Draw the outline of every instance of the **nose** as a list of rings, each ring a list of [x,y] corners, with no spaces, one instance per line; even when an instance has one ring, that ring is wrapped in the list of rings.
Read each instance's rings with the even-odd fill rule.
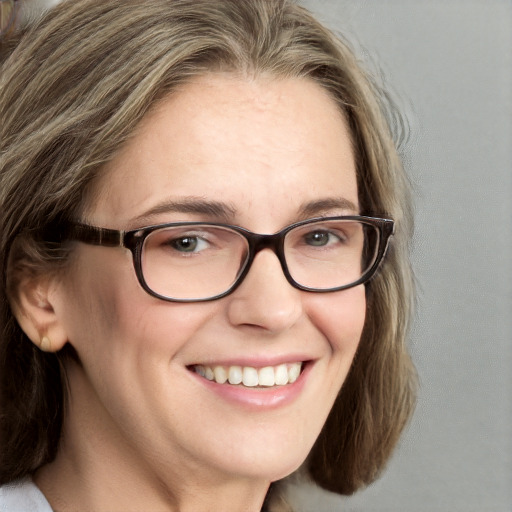
[[[280,263],[275,253],[268,249],[264,249],[256,255],[249,272],[244,280],[229,298],[228,315],[230,323],[236,326],[250,326],[259,328],[272,333],[284,331],[293,326],[299,319],[303,312],[302,301],[303,292],[291,286],[284,274]]]

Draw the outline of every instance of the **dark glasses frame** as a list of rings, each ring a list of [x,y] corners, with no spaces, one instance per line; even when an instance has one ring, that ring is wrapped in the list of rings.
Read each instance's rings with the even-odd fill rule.
[[[131,251],[137,279],[144,290],[150,295],[159,299],[171,302],[202,302],[215,300],[226,296],[233,292],[242,282],[249,271],[257,253],[267,248],[273,251],[278,258],[286,278],[293,287],[304,291],[321,293],[339,291],[357,286],[368,282],[376,273],[386,253],[390,239],[394,232],[394,221],[389,219],[365,216],[338,216],[334,217],[318,217],[294,223],[273,234],[260,234],[252,232],[242,227],[228,224],[209,222],[177,222],[153,225],[132,230],[126,231],[97,227],[81,223],[69,222],[60,225],[57,234],[53,229],[51,239],[55,240],[55,234],[60,242],[71,241],[77,241],[92,245],[108,247],[122,247]],[[205,298],[181,299],[174,298],[159,294],[151,289],[146,283],[142,269],[142,256],[144,243],[147,237],[154,231],[169,227],[188,226],[199,226],[216,226],[233,230],[243,236],[247,241],[249,249],[248,255],[244,266],[238,277],[227,290],[217,295]],[[379,237],[375,259],[369,269],[357,280],[346,285],[325,289],[312,288],[304,286],[294,280],[289,271],[284,252],[284,243],[286,234],[296,228],[310,224],[332,220],[343,220],[360,222],[374,226],[377,230]]]

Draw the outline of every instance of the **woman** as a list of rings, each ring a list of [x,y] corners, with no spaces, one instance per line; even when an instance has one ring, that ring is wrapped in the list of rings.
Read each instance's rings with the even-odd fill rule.
[[[114,2],[83,0],[62,3],[25,34],[2,68],[1,263],[2,272],[1,327],[1,501],[53,510],[283,510],[278,482],[301,468],[325,489],[348,495],[375,478],[384,465],[413,409],[414,371],[405,347],[411,302],[411,276],[406,253],[411,229],[406,181],[375,89],[357,64],[352,52],[301,8],[286,0],[234,1],[163,0]]]

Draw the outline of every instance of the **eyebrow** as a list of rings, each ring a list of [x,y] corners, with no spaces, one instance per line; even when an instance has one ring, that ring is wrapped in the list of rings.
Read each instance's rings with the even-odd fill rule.
[[[159,203],[147,211],[131,220],[132,223],[137,224],[147,222],[153,217],[161,214],[170,213],[185,213],[201,215],[205,215],[212,218],[218,218],[226,220],[234,217],[236,213],[236,209],[233,205],[224,202],[209,200],[199,197],[191,196],[183,197],[178,200],[165,200]]]
[[[204,198],[193,196],[188,196],[175,200],[169,199],[161,202],[145,212],[131,220],[130,224],[135,225],[143,224],[151,221],[152,217],[163,214],[170,213],[184,213],[202,215],[215,219],[221,219],[225,221],[230,221],[236,217],[237,210],[232,204],[220,201],[208,200]],[[333,197],[331,198],[324,198],[307,202],[301,205],[298,211],[298,218],[303,219],[318,216],[330,210],[343,210],[353,214],[357,214],[359,210],[353,202],[343,197]]]
[[[352,214],[359,214],[359,209],[354,202],[342,197],[329,197],[307,202],[302,205],[299,210],[299,216],[306,218],[317,216],[330,210],[342,210]]]

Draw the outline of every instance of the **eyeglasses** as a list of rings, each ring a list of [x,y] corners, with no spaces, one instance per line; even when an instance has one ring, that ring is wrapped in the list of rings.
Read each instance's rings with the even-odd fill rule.
[[[17,13],[19,3],[18,0],[0,0],[0,38],[6,34],[13,28]]]
[[[394,230],[394,222],[388,219],[360,216],[342,216],[310,219],[292,224],[272,235],[257,234],[238,226],[206,222],[185,222],[161,224],[128,231],[120,231],[70,222],[55,233],[61,241],[76,241],[99,246],[127,248],[131,251],[136,274],[140,284],[147,293],[162,300],[176,302],[197,302],[217,299],[232,293],[246,276],[257,253],[268,248],[277,255],[286,278],[293,287],[310,292],[330,292],[342,290],[365,283],[373,277],[386,252],[390,237]]]

